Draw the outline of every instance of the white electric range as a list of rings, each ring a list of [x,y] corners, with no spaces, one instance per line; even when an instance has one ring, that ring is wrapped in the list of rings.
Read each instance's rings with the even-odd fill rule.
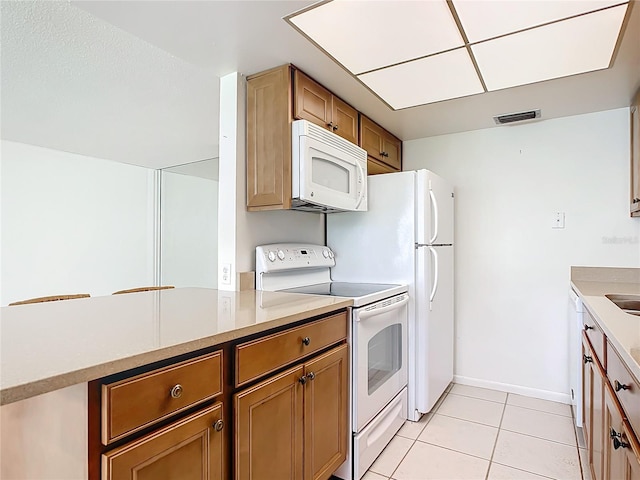
[[[334,254],[327,246],[293,243],[262,245],[256,248],[256,289],[318,295],[328,295],[353,299],[349,331],[349,342],[351,349],[351,374],[350,419],[352,434],[347,460],[333,475],[346,480],[360,479],[407,418],[407,321],[408,286],[404,285],[331,282],[331,268],[337,263]]]

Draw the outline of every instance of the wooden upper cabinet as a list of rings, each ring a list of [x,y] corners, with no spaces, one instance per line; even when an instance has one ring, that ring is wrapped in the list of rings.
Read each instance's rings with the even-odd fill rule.
[[[291,148],[292,144],[291,119],[292,104],[291,99],[291,65],[284,66],[251,76],[247,79],[247,206],[249,210],[286,209],[291,207],[292,186],[291,171]]]
[[[401,149],[402,142],[396,137],[369,119],[365,116],[360,114],[360,146],[367,151],[369,161],[368,166],[369,174],[386,173],[400,171],[402,167],[401,156]]]
[[[640,90],[639,90],[631,107],[631,183],[630,208],[631,216],[640,216]]]
[[[331,131],[355,144],[358,144],[358,111],[334,95],[328,90],[298,70],[294,70],[294,118],[307,120]]]

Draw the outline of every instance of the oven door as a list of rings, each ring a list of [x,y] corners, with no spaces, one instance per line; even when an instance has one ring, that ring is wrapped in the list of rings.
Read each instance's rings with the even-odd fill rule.
[[[340,140],[340,142],[328,143],[319,139],[304,135],[299,137],[298,153],[299,169],[299,182],[297,186],[294,176],[293,195],[303,202],[324,206],[332,209],[350,211],[367,211],[366,192],[366,156],[363,157],[365,163],[348,150],[358,147],[343,139],[327,132]]]
[[[380,412],[407,384],[407,312],[408,294],[402,294],[353,311],[353,344],[352,348],[354,357],[353,366],[353,410],[352,421],[354,432],[358,432]]]

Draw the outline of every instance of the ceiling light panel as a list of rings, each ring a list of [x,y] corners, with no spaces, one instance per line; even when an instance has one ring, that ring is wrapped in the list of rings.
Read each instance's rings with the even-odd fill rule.
[[[576,74],[608,68],[625,14],[627,5],[612,8],[477,44],[471,47],[487,89],[491,91]]]
[[[288,20],[352,73],[356,74],[462,46],[463,40],[445,0],[426,1],[350,0],[334,0],[288,18]]]
[[[469,55],[465,47],[455,50],[387,68],[357,76],[357,77],[393,108],[400,109],[484,92]]]
[[[476,42],[578,15],[619,4],[624,3],[625,0],[608,1],[604,0],[513,0],[509,1],[461,0],[453,0],[453,4],[470,43]]]

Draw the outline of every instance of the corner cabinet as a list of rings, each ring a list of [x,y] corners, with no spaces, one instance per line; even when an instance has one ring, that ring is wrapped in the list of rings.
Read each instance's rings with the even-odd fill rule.
[[[593,480],[640,480],[640,445],[636,435],[640,430],[640,383],[633,377],[618,356],[615,350],[589,312],[585,310],[583,324],[583,426],[587,448],[588,462]]]
[[[402,156],[402,142],[390,133],[369,119],[361,113],[360,118],[360,131],[361,147],[367,151],[368,159],[368,172],[371,176],[373,174],[390,173],[400,171],[402,168],[401,160]]]
[[[256,366],[242,372],[237,369],[237,381],[244,383],[249,377],[262,379],[257,383],[234,394],[235,460],[235,480],[269,480],[274,479],[327,480],[346,459],[348,436],[348,396],[348,346],[344,342],[346,338],[346,315],[340,314],[313,323],[238,346],[236,352],[237,359]],[[269,370],[287,368],[279,373],[268,375]]]
[[[640,89],[636,94],[630,109],[631,141],[631,155],[630,210],[631,216],[640,216]]]

